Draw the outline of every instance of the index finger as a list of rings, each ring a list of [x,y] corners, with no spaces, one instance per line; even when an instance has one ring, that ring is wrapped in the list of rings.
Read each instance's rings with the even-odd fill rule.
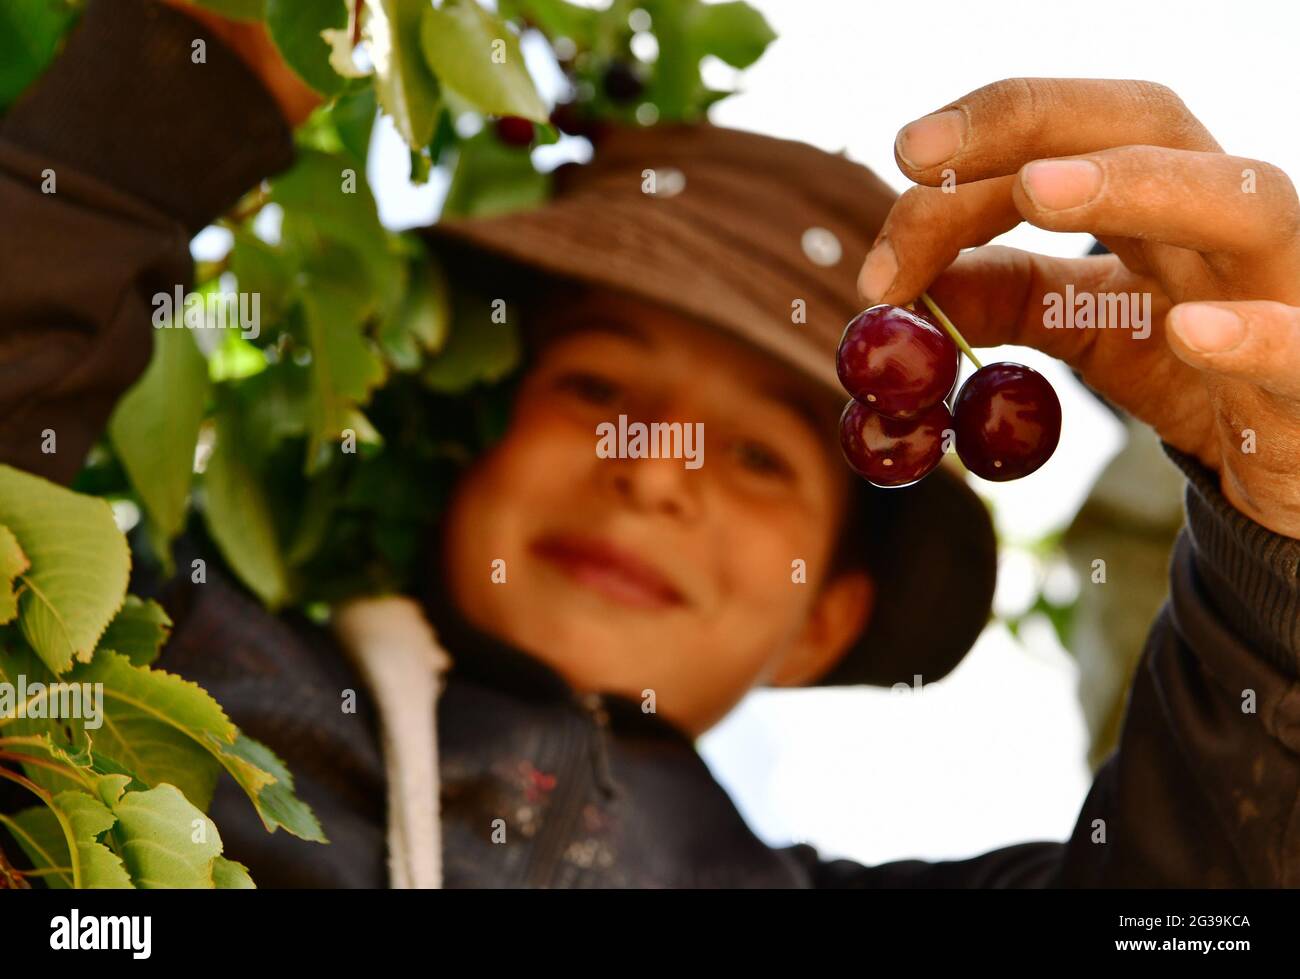
[[[1014,78],[989,84],[902,128],[895,141],[895,156],[901,170],[915,182],[937,187],[950,170],[959,184],[1016,173],[1026,162],[1044,158],[1080,155],[1124,145],[1144,145],[1219,153],[1222,149],[1176,94],[1166,87],[1152,82],[1093,79]]]

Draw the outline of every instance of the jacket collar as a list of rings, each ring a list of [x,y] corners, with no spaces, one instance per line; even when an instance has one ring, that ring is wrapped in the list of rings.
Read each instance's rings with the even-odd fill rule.
[[[592,700],[574,690],[558,671],[526,651],[471,624],[450,601],[448,588],[438,578],[431,580],[423,596],[425,612],[437,631],[440,643],[448,650],[452,660],[450,676],[468,679],[485,686],[506,691],[522,699],[538,702],[565,702],[591,705]],[[659,714],[643,712],[640,701],[610,692],[597,695],[599,705],[607,715],[611,729],[621,733],[679,741],[694,749],[694,739]]]

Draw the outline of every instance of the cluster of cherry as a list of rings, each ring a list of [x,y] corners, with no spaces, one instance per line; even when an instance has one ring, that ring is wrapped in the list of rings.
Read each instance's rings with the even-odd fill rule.
[[[935,469],[947,449],[954,446],[966,469],[987,480],[1006,481],[1030,474],[1046,462],[1058,445],[1061,422],[1060,402],[1045,377],[1022,364],[1003,362],[981,366],[964,382],[954,400],[960,358],[955,329],[941,321],[942,312],[919,301],[915,309],[879,304],[858,314],[846,327],[837,353],[837,376],[851,397],[840,419],[840,438],[845,457],[854,470],[876,486],[895,487],[914,483]]]

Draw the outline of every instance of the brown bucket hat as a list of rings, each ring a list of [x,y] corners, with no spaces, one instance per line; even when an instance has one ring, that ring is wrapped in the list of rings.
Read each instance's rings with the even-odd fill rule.
[[[704,124],[607,129],[600,137],[592,162],[557,169],[554,197],[541,208],[491,217],[444,220],[426,231],[439,250],[482,267],[496,262],[630,293],[751,342],[816,381],[839,406],[848,399],[836,378],[835,353],[845,324],[862,306],[856,290],[856,272],[897,195],[877,176],[859,164],[804,144]],[[989,512],[955,469],[945,466],[913,487],[883,491],[861,481],[858,498],[864,563],[875,576],[876,598],[869,624],[853,647],[817,684],[824,685],[931,682],[953,670],[988,621],[996,571],[996,545]],[[807,322],[794,322],[795,300],[803,300]]]

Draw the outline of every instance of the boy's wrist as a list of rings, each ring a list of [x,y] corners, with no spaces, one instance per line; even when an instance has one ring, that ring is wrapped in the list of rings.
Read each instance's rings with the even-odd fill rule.
[[[1203,600],[1211,604],[1235,633],[1287,676],[1300,677],[1300,541],[1280,535],[1251,520],[1223,496],[1217,475],[1191,457],[1165,444],[1165,451],[1188,478],[1186,498],[1187,523],[1196,553],[1198,570],[1206,586]]]

